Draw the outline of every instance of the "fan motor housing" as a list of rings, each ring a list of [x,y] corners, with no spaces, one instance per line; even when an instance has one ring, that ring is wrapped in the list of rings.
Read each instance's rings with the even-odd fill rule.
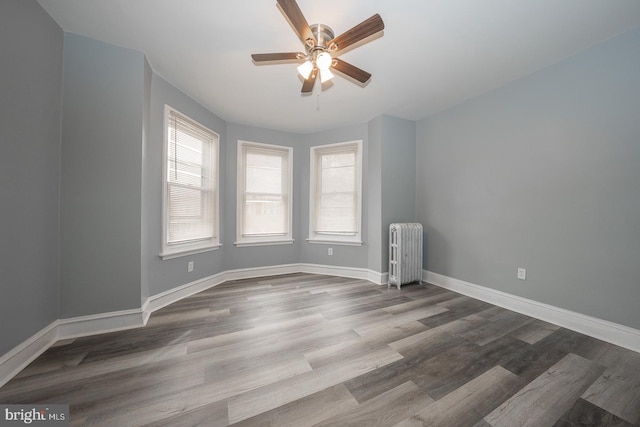
[[[322,24],[311,24],[310,28],[317,41],[317,45],[314,45],[312,40],[307,40],[307,47],[308,51],[320,49],[325,50],[329,49],[329,43],[335,38],[334,33],[332,29],[326,25]]]

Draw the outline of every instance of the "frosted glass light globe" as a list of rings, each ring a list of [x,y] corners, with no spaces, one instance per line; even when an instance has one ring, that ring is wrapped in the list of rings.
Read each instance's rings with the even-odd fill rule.
[[[317,66],[320,70],[328,70],[330,67],[332,63],[332,59],[331,55],[326,52],[322,52],[317,56],[316,60],[316,64]]]

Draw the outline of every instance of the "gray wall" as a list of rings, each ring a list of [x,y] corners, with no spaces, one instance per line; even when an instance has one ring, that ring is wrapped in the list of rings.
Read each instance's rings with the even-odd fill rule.
[[[140,307],[141,287],[141,207],[144,81],[144,56],[140,53],[66,32],[64,39],[64,72],[61,192],[61,265],[60,316],[64,318]]]
[[[416,220],[426,226],[425,267],[435,272],[637,328],[640,324],[638,311],[640,266],[640,84],[640,31],[629,33],[521,80],[418,123],[382,116],[360,125],[303,135],[299,135],[227,123],[154,73],[141,53],[71,34],[64,35],[34,0],[10,0],[0,3],[1,81],[12,81],[2,87],[0,134],[5,155],[0,158],[1,197],[14,202],[0,210],[0,224],[18,224],[4,229],[1,247],[0,354],[9,350],[55,319],[136,308],[148,297],[223,271],[296,262],[363,268],[381,272],[387,271],[388,224]],[[163,107],[167,103],[220,134],[221,250],[161,261]],[[236,146],[238,139],[294,146],[294,245],[235,248]],[[333,245],[334,256],[327,255],[327,245],[307,244],[309,209],[309,150],[310,146],[363,139],[363,247]],[[527,281],[515,279],[516,267],[527,267]],[[195,270],[187,274],[187,261],[195,261]]]
[[[382,116],[381,173],[381,223],[382,227],[379,232],[382,238],[381,249],[376,255],[381,258],[381,270],[375,270],[384,272],[388,271],[389,244],[389,224],[400,222],[414,222],[416,217],[415,201],[416,197],[416,122],[387,116]]]
[[[368,269],[379,272],[385,271],[385,264],[381,258],[383,240],[384,236],[380,235],[380,231],[382,227],[382,154],[383,134],[382,127],[383,117],[379,116],[371,120],[368,124],[368,159],[367,192],[368,202],[372,207],[367,211],[368,227],[367,234],[369,237],[367,244]]]
[[[228,270],[297,263],[302,263],[368,268],[369,239],[368,234],[368,212],[381,217],[379,196],[372,206],[367,195],[368,173],[371,168],[368,164],[368,128],[366,124],[310,134],[294,134],[231,123],[227,123],[202,107],[188,96],[156,74],[152,74],[149,143],[144,156],[142,177],[143,175],[143,269],[148,279],[148,296],[155,295],[179,286]],[[220,206],[222,247],[218,250],[167,260],[160,259],[161,239],[163,110],[166,103],[220,134],[220,173],[221,185]],[[242,140],[293,147],[294,158],[293,207],[293,229],[295,241],[293,245],[280,245],[245,247],[236,247],[236,210],[237,140]],[[363,238],[366,244],[362,247],[310,244],[305,240],[308,236],[309,194],[309,150],[311,146],[351,140],[364,140],[364,155]],[[194,261],[194,272],[187,273],[187,261]],[[327,247],[334,247],[334,256],[328,256]],[[380,247],[380,236],[374,234],[373,238]],[[144,281],[142,293],[144,300],[145,288]]]
[[[148,164],[152,155],[151,142],[151,88],[153,72],[149,63],[145,57],[144,64],[143,111],[142,142],[141,185],[141,259],[141,289],[140,296],[142,305],[150,295],[149,272],[147,266],[147,260],[145,256],[151,252],[151,235],[158,230],[151,229],[149,219],[157,209],[147,202],[154,187],[153,180],[156,177],[150,177]]]
[[[19,0],[3,0],[0,4],[0,116],[0,196],[2,207],[0,211],[0,325],[0,356],[58,318],[59,250],[59,184],[63,31],[35,1]]]
[[[303,171],[300,167],[304,152],[308,153],[299,142],[299,137],[288,133],[228,123],[227,128],[228,139],[227,144],[226,162],[227,168],[225,179],[226,196],[224,200],[225,218],[225,237],[223,251],[225,270],[295,263],[299,262],[299,252],[304,240],[303,235],[299,233],[300,215],[300,178]],[[237,247],[233,244],[236,240],[237,184],[237,141],[240,140],[293,147],[293,228],[295,241],[293,245],[280,245],[241,247]]]
[[[368,161],[368,124],[356,125],[329,131],[300,135],[225,122],[199,105],[188,96],[156,74],[153,74],[151,85],[151,110],[148,150],[145,150],[143,165],[143,263],[148,281],[148,297],[223,271],[264,266],[303,263],[369,268],[369,247],[371,238],[377,242],[375,247],[380,247],[380,235],[369,236],[369,212],[378,217],[376,232],[380,227],[380,194],[376,200],[370,202],[367,194],[369,170],[378,170],[379,165],[369,166]],[[161,251],[161,238],[163,107],[166,103],[220,134],[221,160],[220,164],[221,194],[220,212],[221,218],[221,246],[219,250],[162,261],[157,254]],[[236,247],[236,212],[237,140],[242,140],[293,147],[294,158],[293,207],[293,228],[295,241],[293,245],[281,245],[246,247]],[[310,244],[305,240],[308,236],[309,194],[309,150],[311,146],[354,140],[363,139],[364,154],[363,238],[366,244],[362,247]],[[404,120],[397,123],[393,118],[384,118],[392,132],[407,125]],[[195,268],[193,272],[187,273],[187,261],[194,261]],[[334,256],[328,256],[327,247],[334,247]],[[406,160],[414,161],[412,152]],[[413,212],[413,200],[409,209]],[[381,256],[376,252],[375,260]],[[143,298],[145,293],[143,281]]]
[[[300,137],[301,147],[305,153],[300,161],[303,172],[300,177],[301,197],[297,198],[300,214],[300,231],[297,238],[303,240],[308,238],[309,232],[309,206],[310,184],[309,180],[310,160],[310,147],[319,145],[359,140],[363,140],[363,187],[362,210],[362,234],[363,246],[330,245],[324,244],[310,244],[305,240],[300,252],[300,262],[313,264],[343,266],[362,268],[368,268],[368,241],[370,237],[368,231],[368,216],[371,208],[368,204],[368,173],[369,169],[368,160],[368,124],[361,124],[328,131],[306,134]],[[333,247],[333,256],[328,256],[328,247]]]
[[[162,247],[162,159],[164,131],[164,105],[166,104],[179,111],[219,134],[220,138],[220,160],[226,157],[226,123],[221,119],[207,110],[154,72],[151,80],[149,145],[143,162],[144,190],[143,210],[146,214],[143,218],[143,228],[145,232],[145,241],[142,257],[149,283],[148,288],[149,295],[155,295],[179,286],[223,271],[222,254],[227,238],[226,230],[221,226],[221,235],[222,249],[173,259],[163,260],[159,257]],[[225,224],[225,199],[227,195],[223,184],[220,190],[220,206],[221,224]],[[220,161],[219,179],[224,180],[227,166],[225,162]],[[187,261],[194,261],[194,271],[187,272]]]
[[[418,219],[427,226],[426,268],[434,272],[640,329],[640,262],[640,30],[617,38],[488,94],[420,122],[417,134],[417,203]],[[527,281],[516,280],[516,267],[527,267]]]
[[[415,173],[416,169],[415,155],[416,151],[416,122],[383,115],[371,120],[368,125],[369,138],[368,175],[369,213],[368,268],[377,272],[388,272],[389,224],[397,222],[414,222],[416,217],[415,205],[416,189]]]

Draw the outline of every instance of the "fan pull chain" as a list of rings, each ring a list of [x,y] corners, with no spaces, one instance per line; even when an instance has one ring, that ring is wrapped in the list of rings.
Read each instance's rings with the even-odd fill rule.
[[[320,93],[318,93],[317,96],[317,105],[316,110],[319,111],[320,111]]]

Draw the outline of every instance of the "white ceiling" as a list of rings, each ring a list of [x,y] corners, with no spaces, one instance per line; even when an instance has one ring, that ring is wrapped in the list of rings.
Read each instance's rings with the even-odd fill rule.
[[[287,52],[303,51],[302,44],[273,0],[38,0],[64,30],[144,52],[155,71],[217,115],[230,122],[286,131],[304,133],[364,122],[381,114],[417,120],[529,74],[621,33],[640,26],[640,0],[297,0],[308,22],[327,24],[338,35],[376,13],[386,22],[383,35],[341,55],[342,59],[373,74],[373,78],[365,88],[338,76],[320,92],[317,85],[312,96],[300,96],[301,82],[294,64],[254,65],[250,53]]]

